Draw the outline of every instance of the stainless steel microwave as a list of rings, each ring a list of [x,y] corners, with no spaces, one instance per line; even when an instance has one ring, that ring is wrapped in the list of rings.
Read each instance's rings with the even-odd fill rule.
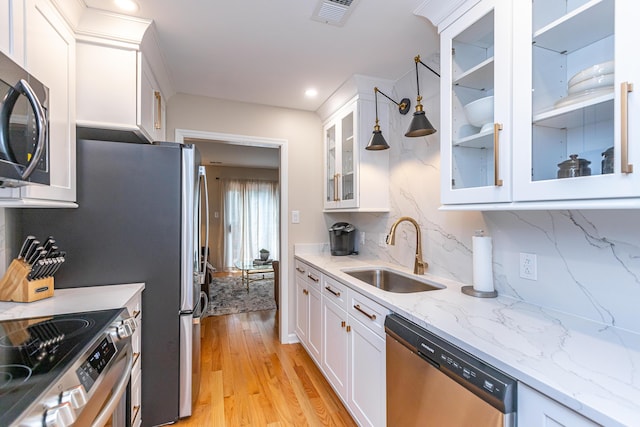
[[[49,89],[17,64],[10,58],[0,52],[0,187],[16,187],[33,183],[49,185],[50,181],[49,170]]]

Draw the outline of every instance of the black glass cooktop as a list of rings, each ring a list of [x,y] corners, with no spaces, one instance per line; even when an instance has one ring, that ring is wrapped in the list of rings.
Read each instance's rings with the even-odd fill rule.
[[[0,321],[0,426],[9,425],[57,380],[94,339],[98,335],[116,319],[121,309],[49,316],[16,320]]]

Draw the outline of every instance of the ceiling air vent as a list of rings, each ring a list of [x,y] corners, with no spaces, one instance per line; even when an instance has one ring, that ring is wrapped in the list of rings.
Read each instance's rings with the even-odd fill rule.
[[[342,26],[347,19],[358,0],[320,0],[311,18],[316,21],[322,22],[331,25]]]

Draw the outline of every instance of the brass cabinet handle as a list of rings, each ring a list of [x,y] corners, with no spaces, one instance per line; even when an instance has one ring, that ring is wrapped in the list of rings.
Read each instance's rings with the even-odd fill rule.
[[[346,322],[344,321],[341,322],[341,326],[343,329],[346,325]]]
[[[308,295],[309,293],[310,292],[306,289],[303,289],[303,293],[304,295]]]
[[[133,313],[133,317],[136,318],[138,318],[141,312],[140,310],[135,310]]]
[[[628,94],[633,91],[633,84],[628,82],[623,82],[621,85],[621,172],[626,174],[633,173],[633,165],[629,163],[629,152],[628,129]]]
[[[133,421],[135,421],[140,411],[140,405],[137,405],[132,408],[133,412],[132,422]]]
[[[499,168],[499,131],[503,130],[503,125],[498,123],[494,123],[494,186],[503,186],[503,181],[500,177]]]
[[[307,276],[307,277],[315,282],[319,282],[319,278],[318,278],[314,276],[310,273]]]
[[[140,352],[134,352],[133,355],[133,363],[135,366],[135,364],[140,356]]]
[[[162,120],[161,116],[162,108],[162,100],[161,93],[158,91],[154,91],[154,96],[156,100],[156,119],[154,125],[155,129],[161,129],[162,127]]]
[[[340,174],[335,174],[334,177],[334,201],[340,201],[340,198],[338,194],[339,187],[339,183]]]
[[[351,326],[350,325],[346,327],[346,332],[350,332],[351,330]]]
[[[352,307],[355,309],[366,316],[371,320],[375,320],[376,319],[376,315],[374,314],[370,314],[363,310],[360,306],[360,305],[357,304]]]
[[[296,267],[296,269],[299,273],[303,273],[304,275],[305,271],[305,270],[298,267]]]
[[[330,288],[332,287],[326,286],[325,289],[337,297],[340,297],[341,293],[339,292],[334,291],[334,290]]]

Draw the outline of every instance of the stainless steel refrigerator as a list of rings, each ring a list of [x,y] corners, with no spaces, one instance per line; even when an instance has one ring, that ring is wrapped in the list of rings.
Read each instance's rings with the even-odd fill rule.
[[[209,246],[200,239],[209,232],[201,232],[201,214],[206,205],[200,199],[206,195],[204,168],[199,166],[200,156],[195,146],[172,143],[139,144],[98,140],[78,139],[77,146],[78,209],[22,209],[16,214],[20,238],[30,234],[44,238],[53,235],[60,249],[67,252],[65,265],[55,274],[55,288],[66,288],[144,282],[142,318],[142,413],[143,427],[170,423],[189,415],[199,387],[200,355],[200,318],[206,307],[206,298],[201,298],[202,266],[200,260],[201,246]]]

